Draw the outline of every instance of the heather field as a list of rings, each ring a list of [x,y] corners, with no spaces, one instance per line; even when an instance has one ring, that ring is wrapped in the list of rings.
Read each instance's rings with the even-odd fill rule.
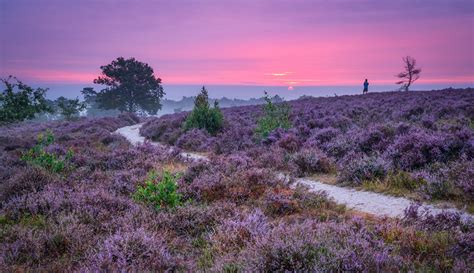
[[[407,196],[416,200],[451,201],[471,212],[474,212],[474,160],[474,89],[448,89],[443,91],[374,93],[362,96],[345,96],[325,98],[303,98],[289,103],[292,109],[290,116],[292,126],[289,130],[277,129],[260,141],[254,134],[258,118],[262,115],[260,106],[249,106],[223,109],[225,124],[224,129],[215,136],[210,136],[206,131],[197,129],[185,131],[182,125],[188,113],[170,115],[148,121],[141,129],[141,134],[150,139],[176,146],[187,150],[249,158],[260,167],[286,171],[297,176],[315,176],[327,182],[397,195]]]
[[[123,114],[118,117],[37,123],[24,122],[0,127],[0,271],[145,271],[268,272],[272,271],[351,272],[468,272],[474,270],[474,226],[472,222],[463,222],[455,212],[428,216],[413,205],[402,219],[380,218],[349,210],[329,199],[324,192],[310,192],[301,187],[293,188],[276,173],[282,171],[294,176],[310,176],[333,183],[431,201],[442,201],[472,208],[474,186],[472,181],[474,146],[474,91],[470,89],[426,92],[382,93],[326,98],[304,98],[291,102],[291,128],[274,130],[262,140],[255,137],[256,123],[262,113],[262,106],[223,108],[224,128],[213,136],[200,129],[184,130],[183,123],[189,113],[180,113],[159,118],[148,118],[140,131],[148,138],[189,151],[198,151],[210,156],[210,161],[184,162],[177,151],[145,143],[134,147],[123,137],[112,133],[117,129],[145,121],[132,114]]]

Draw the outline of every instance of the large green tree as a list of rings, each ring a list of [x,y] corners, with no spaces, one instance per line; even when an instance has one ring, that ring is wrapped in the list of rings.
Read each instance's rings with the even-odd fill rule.
[[[122,56],[105,66],[101,66],[102,74],[96,79],[94,79],[94,83],[108,86],[99,92],[95,93],[100,108],[108,110],[111,109],[117,109],[122,112],[136,112],[140,111],[150,114],[156,114],[161,108],[161,99],[164,93],[160,78],[155,77],[153,69],[147,64],[136,60],[135,58],[124,59]]]
[[[38,88],[35,89],[23,83],[13,76],[10,76],[6,79],[1,79],[1,82],[5,85],[5,89],[0,94],[0,122],[8,123],[20,121],[27,119],[33,119],[35,115],[44,112],[53,113],[53,109],[49,106],[45,96],[48,89]]]

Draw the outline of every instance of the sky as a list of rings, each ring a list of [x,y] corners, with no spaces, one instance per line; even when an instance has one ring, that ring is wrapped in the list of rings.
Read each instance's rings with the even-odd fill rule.
[[[474,86],[474,0],[405,0],[393,1],[371,0],[311,0],[289,0],[285,1],[249,0],[234,1],[228,0],[173,1],[121,0],[0,0],[0,76],[14,75],[27,83],[46,86],[89,86],[100,73],[100,67],[120,56],[133,57],[152,66],[165,85],[170,87],[172,98],[181,95],[178,87],[206,85],[225,86],[276,86],[282,90],[306,90],[310,87],[345,86],[360,86],[366,77],[373,86],[394,88],[395,76],[402,68],[402,57],[408,55],[415,57],[422,70],[419,86]],[[222,95],[235,98],[232,89],[227,89]]]

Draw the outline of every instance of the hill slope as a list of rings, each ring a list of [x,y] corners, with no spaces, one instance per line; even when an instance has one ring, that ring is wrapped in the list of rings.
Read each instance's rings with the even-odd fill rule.
[[[471,178],[474,174],[474,89],[469,89],[421,92],[398,92],[326,98],[307,98],[289,102],[292,107],[291,121],[294,127],[289,130],[276,130],[266,139],[259,141],[255,138],[256,123],[261,114],[261,106],[239,107],[223,109],[226,121],[225,129],[216,136],[210,136],[203,130],[184,131],[181,126],[187,114],[182,113],[148,121],[141,130],[142,135],[148,138],[180,147],[187,150],[225,154],[245,155],[258,162],[259,166],[288,171],[301,177],[321,173],[331,173],[338,176],[338,183],[422,199],[454,201],[473,210],[474,183]]]

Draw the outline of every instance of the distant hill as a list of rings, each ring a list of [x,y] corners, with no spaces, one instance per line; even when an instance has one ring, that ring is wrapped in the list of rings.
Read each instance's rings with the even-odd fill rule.
[[[162,108],[156,116],[159,116],[193,110],[195,97],[193,96],[188,97],[184,96],[181,100],[172,100],[166,99],[162,100]],[[217,100],[221,108],[225,108],[239,106],[259,105],[265,103],[264,98],[252,98],[247,100],[241,99],[231,99],[224,97],[220,99],[209,99],[211,106]],[[100,109],[92,102],[88,102],[88,108],[80,114],[81,116],[94,117],[116,116],[121,113],[117,110],[106,110]],[[33,121],[41,122],[53,120],[59,120],[63,118],[59,113],[57,102],[53,100],[47,100],[49,106],[56,111],[52,114],[47,113],[43,113],[37,116]],[[272,100],[276,103],[284,101],[282,97],[275,95]]]
[[[195,97],[193,96],[188,97],[184,96],[181,100],[170,100],[166,99],[162,101],[162,109],[158,112],[158,116],[185,111],[189,111],[193,109]],[[221,108],[240,106],[257,105],[266,103],[263,97],[259,98],[252,98],[247,100],[241,99],[231,99],[224,97],[220,99],[209,99],[211,106],[217,100]],[[277,95],[273,98],[273,102],[282,102],[284,99]]]

